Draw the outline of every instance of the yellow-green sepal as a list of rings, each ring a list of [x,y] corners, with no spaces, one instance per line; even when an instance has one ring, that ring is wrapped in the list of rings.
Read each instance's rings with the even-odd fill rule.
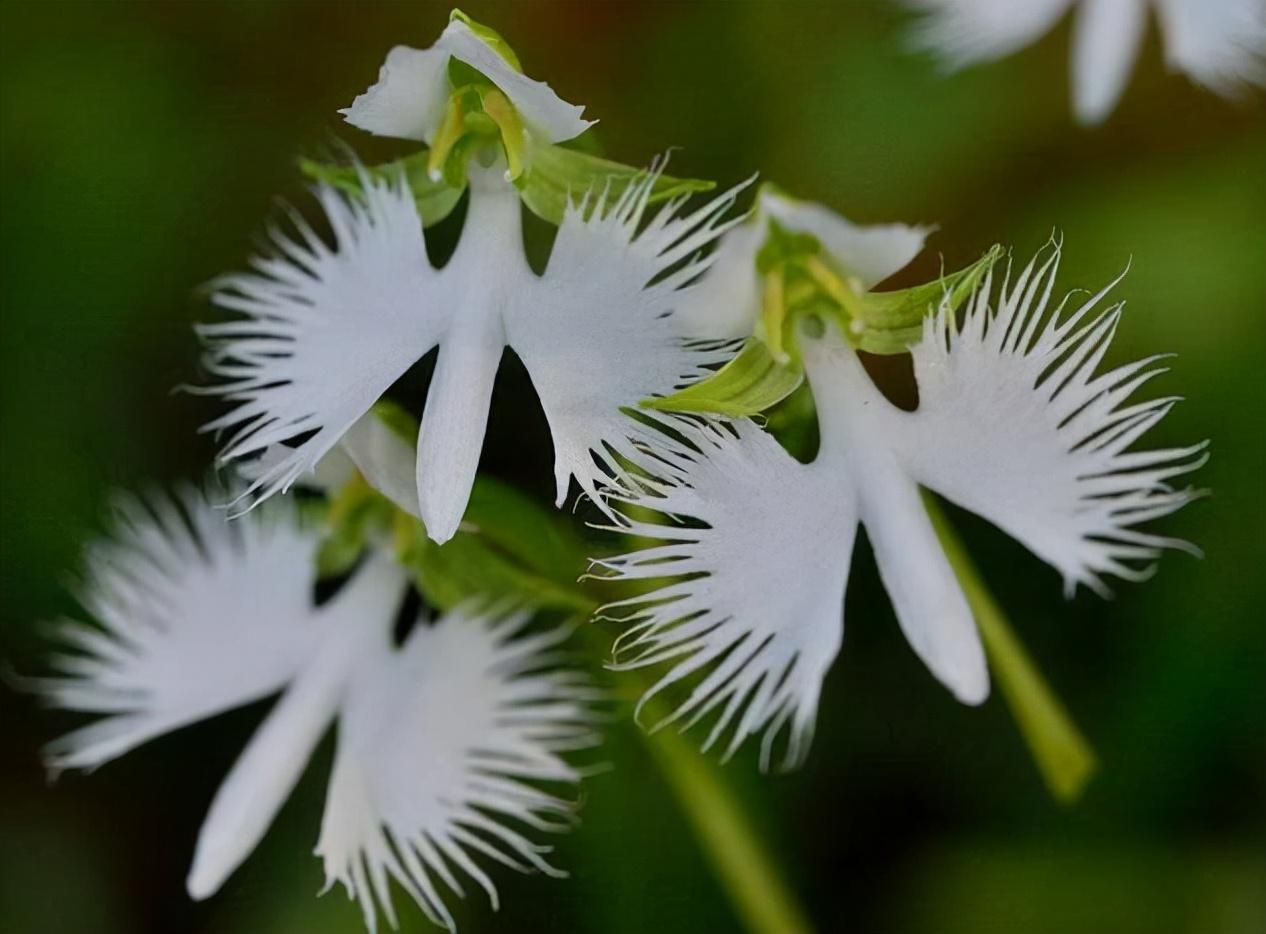
[[[533,140],[530,147],[529,168],[517,181],[523,202],[533,213],[552,224],[560,224],[569,204],[591,190],[596,193],[606,192],[608,200],[612,203],[628,186],[647,179],[647,169],[624,165],[577,149]],[[652,183],[649,201],[655,203],[713,189],[716,182],[700,179],[685,179],[659,174]]]
[[[428,173],[428,150],[422,150],[409,156],[365,169],[372,179],[396,179],[402,172],[410,188],[424,226],[430,226],[446,218],[458,204],[465,186],[452,186],[445,177],[435,181]],[[300,171],[307,177],[355,195],[361,194],[363,189],[362,178],[357,167],[325,162],[304,158],[299,161]]]
[[[734,418],[754,415],[777,404],[796,390],[804,380],[803,370],[795,362],[781,363],[774,357],[765,343],[755,338],[749,338],[739,353],[714,374],[668,396],[643,400],[640,404],[646,408],[661,411],[698,414],[711,414]]]
[[[896,354],[905,352],[921,338],[924,318],[946,305],[949,311],[956,311],[975,290],[1004,252],[1000,246],[993,246],[978,260],[964,268],[921,285],[901,290],[865,293],[859,297],[860,314],[853,318],[853,338],[858,349],[877,354]]]

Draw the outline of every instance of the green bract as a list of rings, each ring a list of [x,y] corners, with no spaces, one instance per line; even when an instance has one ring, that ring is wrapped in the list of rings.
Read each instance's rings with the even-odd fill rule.
[[[833,319],[855,348],[877,354],[902,354],[921,338],[924,318],[944,305],[957,311],[1004,252],[996,245],[972,265],[919,286],[887,292],[866,292],[857,287],[857,281],[822,252],[818,239],[809,234],[790,231],[771,218],[767,238],[757,254],[755,264],[763,285],[762,311],[754,335],[735,358],[711,376],[666,397],[646,400],[641,405],[654,410],[742,417],[760,413],[788,397],[804,381],[797,346],[798,328],[820,331],[824,319]]]

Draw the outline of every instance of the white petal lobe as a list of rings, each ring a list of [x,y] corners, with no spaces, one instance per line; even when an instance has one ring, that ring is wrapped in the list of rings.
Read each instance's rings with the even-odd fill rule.
[[[64,673],[40,683],[50,703],[66,709],[102,714],[103,718],[53,742],[45,752],[51,768],[93,768],[161,734],[276,692],[312,657],[323,634],[310,607],[316,540],[296,527],[290,507],[272,506],[251,523],[231,523],[197,491],[185,488],[177,501],[155,498],[149,502],[119,497],[111,539],[90,547],[81,601],[99,624],[64,623],[57,636],[76,651],[55,657],[53,665]]]
[[[1074,110],[1080,122],[1087,124],[1098,124],[1113,110],[1127,82],[1140,48],[1146,26],[1147,6],[1144,0],[1082,0],[1075,17],[1072,53],[1072,91]]]
[[[1120,319],[1120,306],[1100,307],[1106,288],[1069,313],[1049,303],[1058,264],[1058,247],[1032,261],[1013,282],[1004,283],[992,308],[989,281],[973,296],[961,326],[944,309],[926,321],[923,340],[912,350],[920,399],[919,410],[904,422],[898,441],[903,459],[919,482],[995,523],[1061,572],[1069,592],[1080,583],[1102,593],[1104,574],[1137,580],[1165,548],[1183,544],[1134,527],[1175,511],[1199,494],[1171,487],[1170,481],[1202,464],[1201,446],[1133,452],[1132,444],[1165,415],[1175,400],[1170,397],[1126,405],[1138,387],[1159,372],[1153,358],[1097,373]]]
[[[339,719],[339,745],[317,852],[324,859],[328,882],[340,881],[361,904],[367,926],[373,931],[380,910],[394,923],[387,881],[390,877],[408,893],[435,923],[453,928],[453,918],[446,904],[450,893],[462,897],[464,879],[474,880],[496,905],[496,889],[482,865],[491,860],[522,870],[558,874],[544,858],[548,849],[515,825],[546,831],[566,829],[574,819],[574,804],[552,789],[577,783],[580,773],[564,759],[564,752],[594,745],[590,686],[581,678],[551,665],[550,651],[566,633],[512,638],[525,621],[521,615],[497,618],[459,609],[430,624],[418,623],[404,648],[395,653],[387,646],[361,659]]]
[[[450,90],[447,74],[448,53],[438,48],[421,50],[397,45],[388,54],[380,70],[378,81],[355,99],[349,107],[340,111],[351,125],[375,135],[430,142],[441,120]]]
[[[1161,21],[1166,60],[1172,69],[1185,73],[1198,83],[1224,95],[1233,95],[1248,84],[1266,87],[1266,5],[1259,0],[1155,0]]]
[[[336,249],[330,249],[297,219],[301,241],[273,232],[281,256],[254,259],[255,272],[223,277],[214,296],[219,305],[243,317],[199,329],[208,343],[205,367],[222,381],[206,390],[236,404],[230,412],[208,424],[204,430],[234,429],[221,456],[225,459],[244,457],[279,443],[310,435],[252,482],[248,491],[259,500],[287,487],[316,463],[410,365],[438,343],[454,304],[454,276],[435,271],[427,261],[417,209],[404,178],[389,183],[363,176],[364,202],[322,186],[317,190],[336,238]]]
[[[949,68],[959,68],[971,63],[1003,57],[1033,42],[1050,30],[1069,7],[1074,0],[904,0],[908,6],[925,14],[911,35],[914,46],[938,53]]]
[[[670,516],[689,516],[706,527],[640,520],[631,522],[628,533],[662,542],[634,553],[595,561],[596,566],[618,580],[674,578],[654,592],[603,608],[603,615],[629,624],[616,646],[617,668],[634,668],[673,660],[670,672],[648,692],[642,703],[676,682],[690,685],[685,697],[666,722],[683,721],[687,727],[710,717],[706,748],[730,734],[724,748],[728,757],[748,737],[763,732],[761,763],[767,768],[779,733],[788,730],[783,768],[802,762],[811,740],[821,683],[842,642],[844,595],[857,520],[856,505],[846,480],[796,463],[771,437],[746,420],[728,428],[680,429],[703,454],[679,446],[674,455],[689,460],[689,485],[662,487],[657,495],[622,498]]]
[[[709,259],[699,253],[735,223],[724,218],[738,191],[733,189],[690,213],[680,213],[680,201],[667,205],[642,226],[654,174],[638,185],[631,185],[614,202],[596,194],[570,206],[561,224],[545,274],[507,308],[507,340],[527,367],[549,423],[555,447],[555,468],[559,504],[565,498],[571,476],[598,503],[597,488],[621,469],[615,456],[628,457],[641,431],[637,423],[625,417],[620,410],[698,378],[706,365],[726,360],[731,352],[724,347],[688,343],[673,315],[690,288],[687,284],[707,268]]]

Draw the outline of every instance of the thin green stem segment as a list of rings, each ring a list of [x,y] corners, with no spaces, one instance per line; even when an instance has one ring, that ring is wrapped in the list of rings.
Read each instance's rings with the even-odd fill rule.
[[[769,855],[753,832],[734,796],[716,774],[716,766],[704,757],[675,730],[667,729],[653,735],[644,735],[648,748],[668,781],[707,858],[745,927],[754,934],[798,934],[812,930],[799,906],[783,883]]]
[[[988,589],[944,513],[931,495],[924,493],[925,504],[942,546],[954,570],[975,617],[993,673],[1050,792],[1060,803],[1071,804],[1077,801],[1097,767],[1097,761],[1092,748],[1038,670]]]

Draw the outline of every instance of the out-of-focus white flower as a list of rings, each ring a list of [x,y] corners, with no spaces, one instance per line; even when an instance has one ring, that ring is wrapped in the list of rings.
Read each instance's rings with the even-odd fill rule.
[[[272,504],[243,521],[231,522],[190,489],[177,499],[119,500],[113,538],[90,548],[82,600],[98,623],[64,622],[56,635],[70,649],[53,659],[58,673],[36,683],[54,706],[101,715],[100,719],[52,742],[45,753],[51,769],[92,769],[161,734],[276,693],[279,697],[220,787],[200,832],[187,887],[195,899],[211,895],[254,849],[301,774],[321,736],[337,721],[338,744],[318,847],[329,881],[342,881],[361,904],[367,926],[373,931],[380,910],[396,925],[387,882],[396,881],[436,923],[452,927],[445,891],[461,896],[464,876],[486,890],[495,907],[497,892],[479,860],[557,874],[543,856],[549,850],[514,828],[563,829],[574,819],[574,804],[546,789],[574,784],[581,776],[563,754],[596,742],[591,711],[592,691],[580,674],[559,668],[552,650],[567,631],[521,636],[526,615],[461,609],[416,624],[402,646],[393,645],[393,625],[408,586],[404,569],[383,553],[375,553],[329,601],[314,605],[316,534],[300,526],[290,505]]]
[[[663,543],[594,563],[616,579],[673,579],[605,610],[630,625],[617,645],[617,667],[631,668],[671,661],[674,666],[646,695],[698,674],[697,682],[669,720],[717,717],[705,746],[732,730],[727,756],[747,737],[763,730],[762,762],[767,765],[776,736],[790,724],[786,764],[800,762],[810,742],[821,682],[841,643],[843,601],[857,526],[864,525],[898,620],[911,645],[936,676],[964,703],[980,703],[990,688],[985,659],[970,608],[919,498],[922,486],[994,523],[1060,572],[1069,595],[1079,583],[1104,593],[1103,575],[1142,580],[1163,548],[1191,546],[1136,527],[1173,512],[1198,494],[1168,484],[1203,463],[1203,445],[1135,452],[1133,444],[1170,410],[1174,397],[1128,403],[1135,390],[1158,373],[1156,356],[1095,375],[1116,330],[1122,305],[1099,309],[1109,286],[1069,313],[1050,301],[1059,256],[1057,246],[1001,286],[996,309],[990,306],[991,274],[971,298],[961,326],[947,304],[925,320],[922,339],[912,350],[920,403],[916,412],[897,409],[873,386],[856,353],[832,321],[804,320],[798,346],[818,410],[821,446],[814,462],[802,465],[750,421],[677,425],[682,442],[664,441],[657,458],[677,464],[687,481],[676,485],[641,476],[618,501],[662,514],[661,521],[630,509],[629,533]]]
[[[1100,123],[1113,109],[1128,79],[1144,35],[1149,8],[1157,13],[1167,66],[1215,92],[1230,96],[1246,84],[1266,85],[1266,4],[1261,0],[901,0],[927,14],[914,33],[915,43],[940,55],[950,68],[1003,57],[1033,42],[1049,30],[1071,7],[1076,6],[1072,56],[1072,89],[1074,109],[1081,123]]]

